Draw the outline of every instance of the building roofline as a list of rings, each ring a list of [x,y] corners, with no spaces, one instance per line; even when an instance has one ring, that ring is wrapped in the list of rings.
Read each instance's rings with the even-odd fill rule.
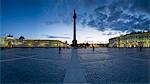
[[[142,34],[149,33],[150,35],[150,31],[146,32],[136,32],[123,35],[121,35],[117,37],[110,38],[109,40],[116,39],[117,38],[126,36],[136,34]]]

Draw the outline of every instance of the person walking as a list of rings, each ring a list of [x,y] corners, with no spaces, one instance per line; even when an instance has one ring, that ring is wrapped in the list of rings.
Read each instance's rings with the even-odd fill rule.
[[[59,55],[61,52],[61,47],[59,45]]]
[[[93,44],[92,43],[93,53],[95,50],[95,48]]]

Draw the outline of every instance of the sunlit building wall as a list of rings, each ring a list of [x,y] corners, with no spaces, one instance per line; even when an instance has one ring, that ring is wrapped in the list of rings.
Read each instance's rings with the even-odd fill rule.
[[[69,47],[69,45],[65,43],[58,40],[30,40],[32,39],[28,40],[30,39],[23,40],[21,39],[17,39],[12,36],[8,36],[6,37],[1,37],[0,40],[0,47],[60,47],[58,46],[65,47]]]
[[[150,47],[150,32],[137,32],[139,33],[135,33],[127,34],[123,36],[118,37],[109,39],[109,47]]]
[[[0,47],[7,47],[5,46],[10,47],[11,47],[16,44],[16,38],[13,38],[13,36],[9,36],[9,35],[6,37],[0,37]]]
[[[117,37],[115,38],[109,39],[109,46],[112,47],[119,47],[120,46],[119,39],[121,39]]]
[[[0,47],[4,47],[5,45],[5,38],[1,37],[0,40]]]
[[[64,43],[58,40],[24,40],[20,41],[16,41],[19,43],[14,46],[16,47],[58,47],[59,46],[63,47],[66,45]]]

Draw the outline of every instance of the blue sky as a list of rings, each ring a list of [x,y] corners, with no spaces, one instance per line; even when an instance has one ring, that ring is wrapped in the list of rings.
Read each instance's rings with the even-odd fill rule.
[[[64,41],[66,41],[67,40],[70,44],[72,40],[73,24],[73,19],[72,17],[73,13],[73,9],[76,9],[77,13],[77,40],[80,42],[100,42],[104,43],[108,42],[108,39],[114,37],[131,32],[136,31],[150,30],[150,1],[148,0],[1,0],[1,36],[6,36],[4,35],[10,34],[17,38],[22,35],[23,36],[28,39],[56,39]]]

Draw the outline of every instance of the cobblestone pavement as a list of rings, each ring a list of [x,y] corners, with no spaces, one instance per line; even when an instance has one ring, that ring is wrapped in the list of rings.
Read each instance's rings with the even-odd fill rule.
[[[1,65],[0,70],[1,83],[11,83],[18,84],[27,83],[44,84],[42,83],[63,84],[73,83],[82,84],[86,84],[115,83],[113,84],[124,83],[126,84],[131,83],[143,83],[148,84],[150,79],[150,56],[149,51],[150,53],[150,48],[143,48],[140,52],[140,49],[136,48],[97,48],[93,53],[93,50],[89,48],[75,49],[62,49],[60,55],[57,48],[13,48],[11,49],[7,49],[1,50],[0,55],[0,61]]]

